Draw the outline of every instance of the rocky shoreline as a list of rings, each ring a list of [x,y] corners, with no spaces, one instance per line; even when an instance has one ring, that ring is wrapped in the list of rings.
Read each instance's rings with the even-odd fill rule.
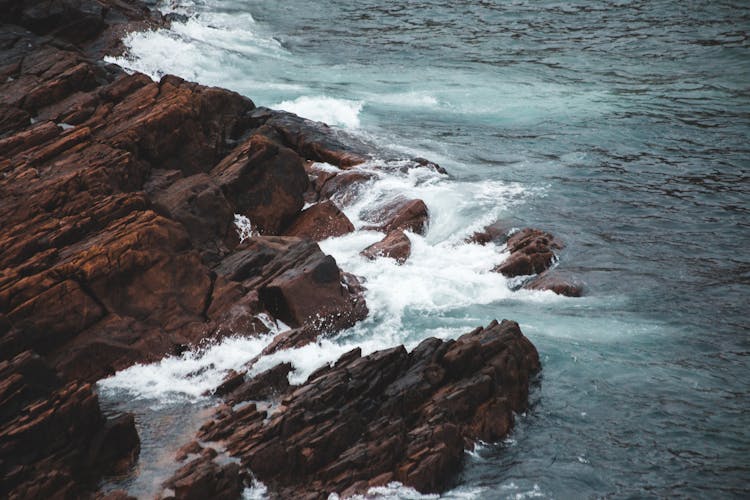
[[[292,328],[279,334],[264,352],[299,346],[353,325],[368,315],[363,284],[321,251],[316,241],[355,230],[339,207],[377,176],[378,164],[372,147],[318,123],[260,107],[239,94],[166,76],[157,82],[100,61],[103,53],[116,51],[123,32],[163,25],[166,20],[140,3],[116,0],[4,1],[0,6],[0,218],[0,494],[9,498],[126,497],[125,492],[96,493],[101,477],[126,471],[138,461],[139,439],[132,415],[103,416],[91,384],[135,363],[155,361],[227,335],[269,333],[269,321],[282,321]],[[332,491],[345,496],[396,480],[426,493],[445,490],[460,467],[464,451],[478,440],[497,441],[510,431],[514,413],[526,408],[530,380],[540,368],[537,352],[514,322],[505,321],[472,331],[454,341],[425,340],[409,354],[402,346],[364,356],[355,350],[315,372],[299,387],[288,386],[289,365],[280,365],[253,378],[233,372],[216,392],[225,400],[180,457],[181,469],[164,484],[164,498],[238,498],[251,473],[268,485],[272,496],[322,498]],[[496,270],[506,276],[539,275],[522,286],[580,296],[580,285],[550,274],[563,243],[548,233],[529,228],[514,232],[495,224],[473,237],[477,243],[507,245],[511,257]],[[385,238],[362,251],[366,258],[390,257],[403,264],[410,256],[408,232],[423,233],[429,225],[429,210],[422,200],[400,198],[372,208],[366,219]],[[400,168],[442,169],[422,158],[400,161]],[[251,233],[240,235],[235,225],[236,213],[251,223]],[[215,460],[219,449],[234,458],[226,464]],[[259,400],[269,401],[274,410],[259,408]]]

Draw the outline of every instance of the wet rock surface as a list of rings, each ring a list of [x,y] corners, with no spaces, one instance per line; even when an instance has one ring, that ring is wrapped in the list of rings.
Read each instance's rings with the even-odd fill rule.
[[[555,252],[564,248],[564,244],[551,234],[537,229],[529,228],[524,228],[510,235],[506,243],[510,256],[494,270],[507,277],[511,277],[538,274],[549,268],[555,261],[556,257]]]
[[[400,264],[404,263],[411,254],[411,243],[409,239],[402,230],[398,229],[389,233],[384,239],[369,246],[362,251],[361,254],[371,260],[380,257],[386,257],[394,259]]]
[[[266,108],[258,108],[250,115],[256,126],[264,126],[266,133],[271,134],[287,146],[293,149],[309,160],[326,163],[342,168],[348,168],[365,162],[374,152],[372,147],[348,135],[328,127],[287,112],[271,110]]]
[[[266,410],[249,401],[263,398],[247,387],[264,385],[261,380],[285,374],[290,367],[282,365],[238,386],[228,396],[234,406],[220,407],[213,420],[203,426],[198,436],[201,441],[219,443],[270,488],[275,497],[326,498],[331,491],[345,496],[366,491],[370,487],[397,480],[422,492],[438,492],[448,487],[462,463],[465,449],[471,449],[477,440],[495,441],[506,435],[513,425],[513,412],[523,411],[526,407],[530,381],[540,367],[537,352],[514,321],[502,321],[473,331],[455,340],[426,339],[410,353],[400,346],[361,357],[359,349],[343,355],[335,364],[316,370],[302,386],[290,388],[278,398],[278,406]]]
[[[534,290],[543,291],[548,290],[560,295],[571,297],[581,297],[584,292],[584,284],[578,279],[572,276],[562,273],[548,271],[524,284],[524,288]]]
[[[311,206],[298,215],[295,221],[285,232],[286,235],[300,237],[315,241],[319,241],[331,237],[341,236],[353,232],[355,228],[351,222],[332,201],[327,200]]]
[[[407,199],[403,197],[398,197],[379,206],[374,208],[364,217],[373,224],[364,228],[381,231],[387,233],[397,230],[408,230],[418,234],[425,234],[429,221],[429,213],[427,207],[423,201],[418,199]]]
[[[497,245],[505,244],[508,240],[510,233],[514,228],[511,222],[507,221],[496,221],[496,222],[487,226],[483,229],[474,233],[465,241],[472,243],[476,243],[482,245],[486,245],[490,243]]]
[[[93,487],[101,473],[122,473],[133,464],[138,455],[140,445],[132,415],[121,415],[107,419],[101,413],[96,395],[92,391],[90,384],[75,381],[65,382],[37,355],[28,350],[8,360],[0,361],[0,459],[0,491],[5,498],[77,498]]]

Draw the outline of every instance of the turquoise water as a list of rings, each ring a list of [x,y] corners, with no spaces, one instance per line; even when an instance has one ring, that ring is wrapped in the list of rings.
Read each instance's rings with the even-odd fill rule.
[[[452,174],[448,178],[426,173],[386,177],[346,211],[357,227],[360,211],[380,197],[398,193],[424,198],[433,217],[427,237],[412,236],[415,252],[408,264],[399,268],[384,261],[364,262],[356,252],[379,237],[366,231],[320,244],[344,269],[367,277],[371,317],[355,328],[321,344],[263,361],[265,367],[286,356],[299,367],[298,378],[357,343],[370,350],[398,343],[414,344],[429,334],[449,338],[494,318],[515,318],[540,351],[544,367],[529,412],[520,416],[511,438],[468,455],[466,467],[449,496],[497,498],[663,497],[747,497],[750,493],[750,342],[747,315],[750,293],[750,8],[745,2],[594,1],[285,1],[194,0],[161,3],[162,10],[185,15],[168,30],[130,36],[128,53],[115,61],[158,78],[164,72],[242,92],[260,105],[279,107],[338,126],[383,147],[436,160]],[[498,217],[549,230],[568,242],[559,265],[587,283],[586,298],[562,299],[546,293],[510,292],[504,279],[488,271],[505,256],[499,251],[461,243],[465,235]],[[133,409],[133,393],[147,402],[138,407],[141,425],[147,427],[165,408],[153,383],[129,373],[127,383],[105,382],[103,397],[114,406]],[[185,372],[171,368],[142,377],[184,379]],[[240,356],[216,365],[225,368],[241,362]],[[183,400],[195,401],[200,392],[185,391]]]

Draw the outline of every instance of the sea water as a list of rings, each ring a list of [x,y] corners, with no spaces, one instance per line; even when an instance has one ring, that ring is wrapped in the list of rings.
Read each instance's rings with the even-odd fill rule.
[[[445,498],[746,497],[750,494],[750,345],[747,316],[750,294],[750,8],[745,1],[675,1],[417,0],[411,1],[339,0],[174,0],[157,4],[162,11],[180,15],[170,28],[127,36],[125,55],[109,60],[157,78],[168,73],[238,91],[261,105],[284,109],[340,128],[406,157],[421,156],[442,164],[449,176],[421,169],[384,174],[343,210],[359,230],[365,208],[397,194],[426,201],[431,221],[425,236],[409,234],[413,254],[402,267],[387,259],[368,261],[357,253],[383,235],[364,230],[320,243],[345,270],[365,278],[370,317],[349,330],[307,346],[261,358],[254,372],[288,359],[296,366],[290,381],[301,382],[314,369],[358,345],[365,353],[403,343],[410,348],[426,337],[453,338],[493,319],[514,318],[539,350],[544,371],[531,393],[531,404],[505,442],[483,444],[466,456],[465,468]],[[121,372],[98,385],[103,404],[113,411],[135,411],[144,445],[137,473],[116,483],[139,495],[153,495],[169,470],[174,445],[188,441],[213,402],[204,392],[262,350],[264,340],[236,337],[220,345]],[[466,244],[466,236],[497,219],[548,230],[567,242],[558,266],[586,282],[586,297],[571,299],[545,292],[511,291],[508,280],[490,270],[506,257],[503,248]],[[370,492],[383,498],[420,498],[416,492],[395,484]],[[260,483],[246,491],[247,498],[263,498],[266,490]]]

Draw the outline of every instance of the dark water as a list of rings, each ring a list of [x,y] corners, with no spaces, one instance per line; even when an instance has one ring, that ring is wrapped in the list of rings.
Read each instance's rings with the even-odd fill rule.
[[[448,312],[439,307],[404,306],[396,340],[413,342],[423,330],[464,327],[502,316],[518,320],[539,350],[545,366],[529,412],[520,418],[510,441],[486,447],[469,457],[455,494],[485,497],[750,497],[750,341],[747,314],[750,304],[750,9],[748,2],[668,1],[335,1],[214,1],[176,2],[179,11],[198,16],[169,32],[133,39],[129,66],[156,74],[163,71],[238,90],[264,105],[276,105],[345,127],[376,142],[437,160],[453,174],[445,185],[467,203],[450,215],[437,198],[430,208],[438,214],[427,240],[434,246],[456,227],[466,227],[491,212],[517,222],[550,230],[568,242],[559,266],[586,281],[588,297],[575,301],[506,296],[479,300]],[[524,195],[513,204],[487,187],[495,184],[520,186]],[[377,335],[374,327],[351,334],[358,338]],[[482,281],[466,293],[481,295]]]

